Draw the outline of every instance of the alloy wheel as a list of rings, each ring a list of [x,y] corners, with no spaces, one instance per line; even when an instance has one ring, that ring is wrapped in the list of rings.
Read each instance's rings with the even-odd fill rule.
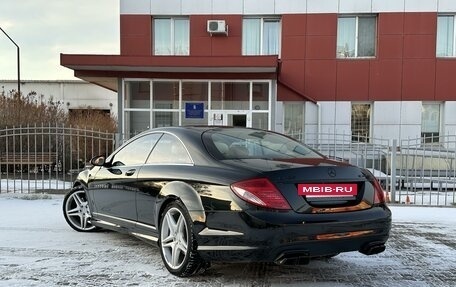
[[[164,216],[162,223],[160,238],[161,242],[161,247],[164,259],[169,267],[173,269],[178,269],[182,266],[186,259],[188,251],[188,240],[187,225],[185,217],[179,209],[175,207],[169,209]]]
[[[85,191],[82,189],[76,189],[67,194],[64,200],[64,205],[63,207],[64,211],[64,215],[66,220],[72,228],[78,231],[91,231],[97,228],[91,224],[91,214],[86,195]]]

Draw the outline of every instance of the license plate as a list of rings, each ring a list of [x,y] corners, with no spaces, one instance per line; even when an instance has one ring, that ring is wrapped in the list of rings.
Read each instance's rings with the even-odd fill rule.
[[[358,188],[357,184],[349,184],[335,183],[333,184],[298,184],[298,194],[303,196],[312,197],[349,197],[356,196],[358,192]]]

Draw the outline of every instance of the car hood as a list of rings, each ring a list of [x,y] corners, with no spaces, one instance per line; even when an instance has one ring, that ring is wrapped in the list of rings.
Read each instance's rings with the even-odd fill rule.
[[[258,172],[267,172],[287,169],[307,167],[326,166],[349,166],[349,164],[325,158],[295,158],[293,159],[243,159],[223,160],[224,163],[237,168],[247,169],[248,170]]]

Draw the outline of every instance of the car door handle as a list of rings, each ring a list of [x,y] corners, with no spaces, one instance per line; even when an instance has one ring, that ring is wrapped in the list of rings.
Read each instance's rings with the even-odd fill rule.
[[[135,169],[131,169],[125,172],[126,177],[127,176],[130,176],[134,174],[136,170]]]

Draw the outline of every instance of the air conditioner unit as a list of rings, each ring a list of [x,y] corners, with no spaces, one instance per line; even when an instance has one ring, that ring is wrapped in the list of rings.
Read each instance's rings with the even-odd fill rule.
[[[228,29],[226,28],[228,28],[225,22],[225,20],[208,20],[207,23],[207,33],[208,31],[211,35],[214,34],[223,34],[227,35]]]

